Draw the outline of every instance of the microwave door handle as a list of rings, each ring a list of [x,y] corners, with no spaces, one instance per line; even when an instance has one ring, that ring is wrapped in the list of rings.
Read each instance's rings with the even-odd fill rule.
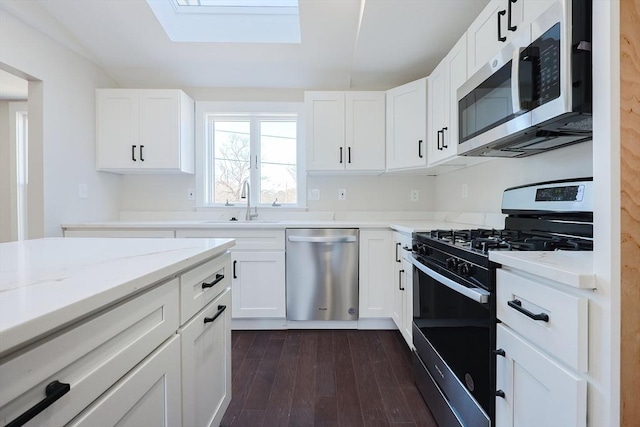
[[[511,85],[512,105],[514,116],[524,109],[522,109],[520,95],[519,79],[520,67],[520,53],[524,50],[521,48],[516,48],[513,54],[511,72]]]

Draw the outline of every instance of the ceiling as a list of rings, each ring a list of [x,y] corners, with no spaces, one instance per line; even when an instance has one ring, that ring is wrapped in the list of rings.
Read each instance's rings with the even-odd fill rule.
[[[302,37],[302,44],[244,43],[201,43],[171,42],[145,0],[2,0],[3,7],[96,63],[122,87],[215,87],[333,89],[386,89],[428,75],[460,37],[489,0],[299,0],[300,21]]]

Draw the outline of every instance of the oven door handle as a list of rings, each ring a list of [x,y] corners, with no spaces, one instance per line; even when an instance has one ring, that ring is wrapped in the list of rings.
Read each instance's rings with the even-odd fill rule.
[[[483,304],[488,303],[490,293],[484,289],[480,288],[471,288],[461,285],[450,279],[432,270],[424,265],[412,256],[410,260],[413,265],[421,271],[442,284],[476,302]]]

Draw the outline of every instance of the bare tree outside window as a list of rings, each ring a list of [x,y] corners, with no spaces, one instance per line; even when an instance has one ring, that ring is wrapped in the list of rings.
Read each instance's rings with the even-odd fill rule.
[[[250,122],[214,122],[214,137],[215,155],[214,159],[215,177],[215,185],[214,189],[215,203],[224,203],[228,200],[231,203],[243,202],[240,197],[243,181],[250,177],[250,141],[249,136]]]

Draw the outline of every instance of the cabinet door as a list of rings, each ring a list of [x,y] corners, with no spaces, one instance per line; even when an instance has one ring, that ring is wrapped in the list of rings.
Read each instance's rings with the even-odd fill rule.
[[[139,107],[139,163],[142,168],[149,169],[180,169],[180,96],[177,90],[140,90]]]
[[[410,348],[413,348],[412,335],[413,307],[413,265],[408,261],[404,257],[408,255],[407,250],[403,250],[403,257],[402,263],[404,296],[403,319],[401,332],[406,342]]]
[[[138,159],[138,114],[139,108],[138,91],[131,89],[97,89],[96,94],[96,143],[97,151],[96,155],[97,169],[124,169],[137,168],[140,163]]]
[[[344,170],[346,161],[345,142],[345,92],[305,92],[305,99],[307,139],[307,170],[312,171],[316,170],[327,171]]]
[[[429,154],[428,161],[430,165],[438,162],[447,156],[448,151],[445,151],[446,147],[451,146],[444,143],[444,133],[449,130],[448,117],[449,113],[448,106],[448,72],[447,63],[444,59],[436,68],[428,78],[428,128],[429,132],[428,137]]]
[[[504,397],[496,396],[496,426],[586,426],[587,385],[585,380],[561,366],[503,325],[497,325],[497,348],[504,350],[505,357],[497,356],[497,365],[496,388],[504,393]]]
[[[284,318],[286,309],[285,296],[285,252],[277,252],[232,252],[232,287],[233,291],[232,318]]]
[[[70,423],[69,426],[129,426],[133,427],[146,426],[177,426],[181,423],[180,370],[180,340],[176,335],[166,342],[118,382]]]
[[[179,331],[181,338],[182,368],[182,398],[183,406],[182,417],[182,426],[218,426],[231,399],[231,292],[229,288],[200,312]]]
[[[346,170],[363,171],[383,171],[385,167],[385,92],[346,92],[346,147],[345,162]]]
[[[471,76],[512,40],[525,26],[523,22],[523,3],[527,0],[492,0],[470,26],[467,33],[468,39],[468,75]]]
[[[393,279],[393,265],[389,262],[392,256],[391,247],[392,237],[389,231],[360,230],[359,263],[359,318],[388,318],[391,310],[390,291],[389,284]]]
[[[424,78],[387,91],[387,170],[411,168],[426,166],[426,150],[427,116],[426,112],[427,96],[427,78]]]
[[[467,78],[467,39],[465,34],[456,44],[449,53],[445,59],[447,63],[448,73],[448,89],[446,95],[448,98],[447,107],[449,111],[448,118],[448,129],[444,132],[445,157],[449,157],[457,155],[457,148],[459,141],[459,130],[458,110],[457,91],[460,86],[466,82]]]

